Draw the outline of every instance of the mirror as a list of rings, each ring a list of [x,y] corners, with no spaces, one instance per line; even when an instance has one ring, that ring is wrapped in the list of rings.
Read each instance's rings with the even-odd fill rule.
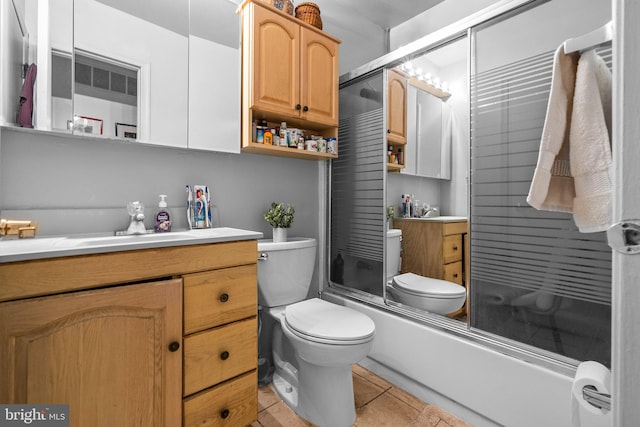
[[[241,81],[240,18],[236,11],[237,5],[229,1],[190,0],[189,65],[189,148],[240,153],[240,87]],[[215,129],[210,126],[215,121]]]
[[[469,76],[468,51],[468,38],[465,36],[428,51],[405,57],[390,66],[405,75],[407,98],[406,152],[405,167],[400,173],[387,173],[386,202],[395,209],[395,217],[389,225],[397,230],[387,235],[386,260],[387,282],[399,273],[412,273],[419,276],[441,279],[465,286],[467,254],[464,249],[467,242],[468,189],[466,180],[469,158],[468,118],[469,114],[468,89]],[[453,319],[464,320],[466,315],[465,307],[443,308],[431,306],[429,300],[409,297],[410,293],[402,292],[386,286],[388,301],[416,310],[445,315]],[[407,194],[412,195],[414,218],[402,218],[402,202]],[[416,276],[409,275],[398,279],[406,289],[415,284]],[[451,299],[463,304],[464,288],[459,288],[460,297]]]
[[[189,29],[188,0],[149,0],[132,2],[127,0],[83,0],[74,2],[75,92],[73,96],[74,111],[72,125],[73,133],[83,133],[108,137],[122,138],[180,147],[187,147],[188,51],[188,35]]]
[[[401,170],[402,174],[447,180],[451,179],[451,160],[453,122],[453,113],[450,105],[451,89],[448,82],[457,77],[458,72],[455,67],[458,62],[466,60],[466,37],[412,58],[395,67],[406,77],[407,89],[405,168]]]
[[[66,115],[64,120],[71,117],[71,68],[73,21],[73,0],[60,0],[55,2],[37,2],[25,0],[8,0],[0,2],[0,99],[0,125],[20,126],[45,130],[54,130],[52,109]],[[63,74],[52,75],[52,67],[60,64],[59,58],[63,58],[62,65],[68,67]],[[52,87],[59,90],[53,99]],[[30,64],[36,65],[29,71]]]
[[[2,105],[0,112],[0,125],[17,125],[16,110],[24,79],[23,64],[37,63],[37,80],[34,88],[32,126],[37,129],[134,140],[181,147],[187,147],[189,0],[148,0],[131,2],[126,0],[58,0],[54,2],[36,2],[25,0],[2,1],[1,15],[2,69],[1,75]],[[72,74],[76,82],[72,86]]]

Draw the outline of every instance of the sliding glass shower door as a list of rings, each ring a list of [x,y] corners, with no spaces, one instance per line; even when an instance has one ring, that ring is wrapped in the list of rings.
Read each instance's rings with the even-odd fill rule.
[[[471,228],[471,327],[578,360],[595,360],[610,366],[611,318],[611,254],[604,232],[579,233],[571,214],[538,210],[528,205],[526,201],[537,160],[550,90],[554,50],[566,39],[591,31],[610,19],[610,10],[604,5],[586,5],[582,2],[558,0],[497,23],[492,23],[474,31],[474,58],[471,81],[471,196],[470,200]],[[590,19],[585,22],[566,22],[566,12],[577,8]],[[598,48],[598,54],[611,66],[611,45]]]
[[[350,83],[340,88],[339,158],[332,160],[331,177],[331,198],[330,277],[331,283],[365,295],[383,296],[385,227],[385,172],[384,154],[385,144],[383,95],[383,71],[374,74]]]

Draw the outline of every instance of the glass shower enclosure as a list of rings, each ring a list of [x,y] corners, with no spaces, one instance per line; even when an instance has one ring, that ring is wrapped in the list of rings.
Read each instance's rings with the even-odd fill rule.
[[[536,164],[550,90],[554,52],[563,41],[602,26],[611,18],[611,5],[605,2],[582,2],[578,0],[555,0],[533,3],[462,28],[456,25],[441,39],[428,38],[412,52],[392,53],[364,67],[361,73],[350,73],[349,79],[340,83],[340,157],[332,161],[330,176],[329,290],[369,303],[407,318],[498,347],[503,351],[532,360],[555,360],[559,365],[574,366],[581,360],[596,360],[610,367],[611,321],[611,252],[604,232],[579,233],[571,214],[536,210],[527,204],[526,199]],[[448,43],[465,36],[467,58],[466,93],[457,99],[469,116],[456,121],[458,135],[466,135],[463,155],[451,155],[452,168],[466,171],[467,207],[470,243],[468,248],[467,317],[459,321],[435,315],[390,301],[385,293],[386,215],[389,186],[393,184],[386,167],[386,72],[412,57],[437,51]],[[424,176],[411,178],[416,186],[437,185],[443,207],[452,197],[453,185]],[[597,47],[597,52],[612,69],[610,44]],[[581,19],[567,21],[566,16],[579,9]]]

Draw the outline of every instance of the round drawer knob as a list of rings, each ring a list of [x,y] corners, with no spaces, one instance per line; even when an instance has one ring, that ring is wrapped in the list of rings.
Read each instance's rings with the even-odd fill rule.
[[[296,104],[295,108],[297,109],[295,110],[300,110],[302,106],[300,104]]]
[[[309,111],[309,107],[308,106],[304,106],[303,109],[304,113],[305,112]]]
[[[458,249],[458,247],[457,246],[453,246],[452,250],[453,249],[455,251],[459,250]]]
[[[457,278],[458,276],[457,272],[456,274],[455,272],[453,275],[454,278]]]
[[[168,347],[169,351],[174,352],[176,352],[180,347],[180,343],[176,341],[172,342],[171,342]]]
[[[220,302],[224,303],[228,301],[229,299],[229,295],[226,293],[222,293],[219,298]]]
[[[227,409],[223,409],[220,414],[221,418],[224,419],[228,418],[229,414],[230,416],[230,411]]]
[[[223,351],[220,355],[220,359],[222,360],[226,360],[228,359],[230,355],[228,351]]]

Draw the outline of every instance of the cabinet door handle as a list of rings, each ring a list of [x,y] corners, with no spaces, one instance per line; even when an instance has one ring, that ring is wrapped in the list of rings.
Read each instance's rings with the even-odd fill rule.
[[[305,112],[309,111],[309,107],[305,105],[303,108],[304,113]]]
[[[220,359],[222,360],[226,360],[228,359],[230,355],[228,351],[223,351],[220,355]]]
[[[458,249],[458,247],[457,246],[453,246],[452,250],[453,249],[455,251],[459,250]]]
[[[224,419],[228,418],[229,414],[230,416],[230,411],[227,409],[223,409],[220,414],[221,418]]]
[[[391,130],[389,129],[387,129],[387,133],[390,134],[391,132]]]
[[[458,276],[457,272],[456,274],[455,272],[453,275],[454,278],[457,278]]]
[[[299,110],[303,107],[299,104],[296,104],[295,108],[297,109],[295,110]]]
[[[229,295],[226,293],[222,293],[219,298],[220,302],[224,303],[228,301],[229,299]]]
[[[171,342],[168,347],[169,351],[174,352],[176,352],[180,347],[180,343],[176,341],[172,342]]]

